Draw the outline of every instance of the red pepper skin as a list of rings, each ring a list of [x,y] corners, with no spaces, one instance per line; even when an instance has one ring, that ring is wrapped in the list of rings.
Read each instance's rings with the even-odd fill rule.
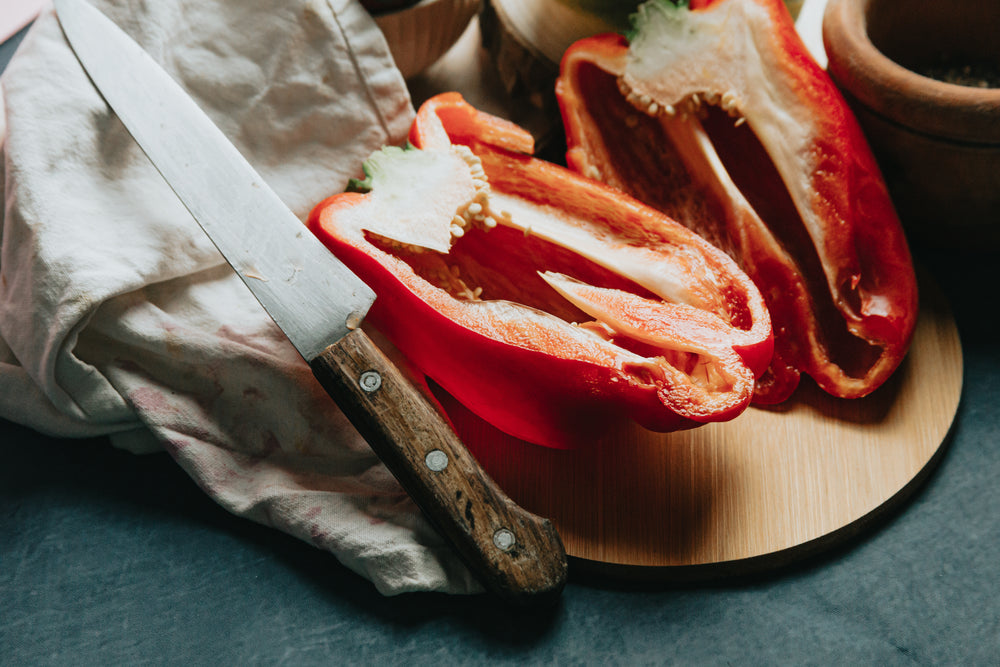
[[[743,12],[753,53],[727,61],[727,43],[704,41],[693,51],[664,64],[662,77],[654,84],[636,78],[626,38],[603,34],[576,42],[564,55],[556,90],[567,136],[567,162],[572,169],[599,179],[669,214],[730,253],[761,289],[772,316],[776,350],[769,370],[759,379],[754,402],[779,403],[790,397],[805,372],[826,392],[844,398],[863,397],[885,382],[907,353],[918,310],[917,284],[907,243],[881,175],[862,132],[838,90],[805,49],[782,0],[696,0],[676,16],[702,19],[711,13]],[[646,93],[661,104],[686,105],[692,93],[713,98],[716,106],[703,120],[654,119],[637,111],[621,90]],[[710,173],[708,162],[694,146],[694,125],[707,131],[718,154],[746,201],[737,201]],[[746,126],[738,129],[718,108],[725,92],[731,92]],[[719,33],[735,44],[744,36],[731,30]],[[765,100],[760,91],[767,89],[775,97]],[[692,71],[708,71],[701,80]]]
[[[427,279],[434,272],[418,263],[439,257],[429,252],[403,257],[403,251],[377,244],[367,232],[345,221],[351,208],[369,206],[368,194],[345,193],[332,196],[314,207],[308,225],[321,241],[373,288],[378,296],[367,318],[420,370],[482,418],[506,432],[534,444],[566,449],[599,439],[603,433],[631,419],[654,431],[672,431],[734,418],[750,405],[755,375],[767,367],[773,348],[769,316],[760,293],[729,257],[666,216],[614,190],[527,154],[533,149],[531,136],[518,126],[475,109],[455,93],[435,97],[420,107],[408,141],[422,150],[449,150],[454,143],[468,146],[481,160],[494,194],[550,214],[585,217],[589,224],[604,225],[613,244],[620,234],[657,254],[657,261],[669,262],[674,251],[678,262],[694,261],[707,275],[688,272],[692,291],[706,304],[705,308],[664,304],[627,280],[517,229],[501,226],[480,235],[465,234],[443,258],[461,268],[461,276],[481,274],[484,301],[461,300]],[[708,391],[694,385],[687,370],[634,363],[645,343],[627,342],[631,349],[619,348],[566,324],[487,300],[495,284],[504,286],[504,299],[563,314],[564,319],[589,319],[538,277],[537,270],[573,272],[586,283],[615,289],[580,287],[581,297],[628,318],[627,308],[651,309],[691,336],[723,380]],[[507,285],[488,262],[493,251],[504,256],[496,262],[516,273]],[[647,332],[666,341],[672,332],[667,325]],[[608,333],[617,342],[626,337]]]

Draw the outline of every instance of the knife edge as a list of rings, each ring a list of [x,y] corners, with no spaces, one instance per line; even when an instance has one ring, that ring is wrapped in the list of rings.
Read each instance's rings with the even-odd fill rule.
[[[216,125],[173,78],[128,35],[93,6],[81,0],[56,0],[55,5],[62,30],[93,84],[152,163],[239,276],[305,359],[312,360],[328,345],[350,332],[364,318],[376,294],[340,261],[297,218]],[[91,39],[88,31],[102,31],[103,39]],[[206,147],[211,147],[211,160],[205,159]],[[308,282],[299,278],[308,273]]]

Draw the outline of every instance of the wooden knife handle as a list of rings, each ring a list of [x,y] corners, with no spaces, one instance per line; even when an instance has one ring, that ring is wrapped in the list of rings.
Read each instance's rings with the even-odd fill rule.
[[[359,328],[327,348],[311,362],[312,372],[411,497],[434,524],[488,591],[515,605],[545,604],[557,599],[566,583],[567,563],[563,542],[550,521],[525,511],[504,494],[470,454],[443,417]]]

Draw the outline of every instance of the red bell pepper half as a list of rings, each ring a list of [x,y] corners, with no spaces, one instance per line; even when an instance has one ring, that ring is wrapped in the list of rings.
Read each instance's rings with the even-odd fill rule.
[[[316,205],[309,218],[310,229],[378,294],[367,318],[421,371],[486,421],[514,436],[549,447],[568,448],[598,439],[604,429],[630,419],[655,431],[671,431],[737,417],[750,403],[756,374],[766,369],[773,347],[769,315],[759,292],[731,258],[656,210],[559,166],[531,157],[532,137],[517,125],[478,111],[453,92],[433,98],[420,107],[406,148],[386,147],[365,162],[366,179]]]
[[[567,162],[572,169],[619,189],[670,215],[734,257],[763,293],[774,325],[775,351],[770,369],[758,380],[755,402],[778,403],[790,397],[805,372],[828,394],[850,398],[866,395],[882,384],[899,365],[909,346],[917,315],[917,286],[908,246],[881,175],[859,127],[834,84],[807,53],[782,0],[693,0],[689,3],[655,0],[639,6],[630,38],[609,34],[579,40],[564,55],[556,89],[567,137]]]

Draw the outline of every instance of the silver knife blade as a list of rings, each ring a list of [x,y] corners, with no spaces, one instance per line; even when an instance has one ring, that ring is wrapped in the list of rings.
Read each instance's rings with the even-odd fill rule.
[[[375,298],[374,292],[341,262],[305,227],[190,96],[130,37],[96,8],[80,0],[55,0],[55,8],[64,33],[98,90],[149,158],[245,284],[306,360],[314,360],[325,347],[343,337],[360,323]]]

